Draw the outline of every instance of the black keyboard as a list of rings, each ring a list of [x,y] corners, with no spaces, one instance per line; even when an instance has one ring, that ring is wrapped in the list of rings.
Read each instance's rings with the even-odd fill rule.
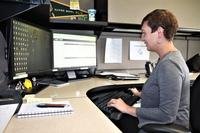
[[[41,79],[37,82],[40,84],[49,85],[54,85],[52,84],[56,85],[68,83],[65,81],[63,81],[51,78],[43,78],[45,79]]]
[[[122,117],[122,113],[113,107],[107,107],[107,102],[114,98],[120,98],[126,103],[131,106],[139,100],[139,97],[135,96],[133,96],[132,92],[126,88],[121,88],[123,89],[117,88],[115,89],[108,89],[104,91],[100,92],[96,92],[96,94],[89,95],[89,97],[100,110],[108,117],[113,120],[118,120]]]

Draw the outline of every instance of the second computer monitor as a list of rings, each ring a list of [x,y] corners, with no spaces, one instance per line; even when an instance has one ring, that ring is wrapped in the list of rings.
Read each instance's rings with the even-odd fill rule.
[[[58,32],[53,32],[53,65],[54,69],[59,70],[72,70],[85,68],[94,67],[96,66],[96,36],[92,35],[81,35]]]
[[[9,27],[9,25],[8,24],[8,28],[10,32],[9,46],[8,55],[10,60],[9,62],[10,68],[9,72],[12,80],[23,78],[30,76],[36,75],[37,76],[46,73],[50,73],[52,69],[52,32],[49,30],[45,28],[31,23],[23,20],[16,19],[12,19]]]

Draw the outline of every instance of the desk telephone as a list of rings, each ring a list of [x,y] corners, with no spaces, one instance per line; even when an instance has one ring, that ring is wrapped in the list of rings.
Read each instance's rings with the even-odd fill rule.
[[[152,63],[149,61],[145,63],[146,75],[146,77],[149,77],[153,70],[153,63]]]

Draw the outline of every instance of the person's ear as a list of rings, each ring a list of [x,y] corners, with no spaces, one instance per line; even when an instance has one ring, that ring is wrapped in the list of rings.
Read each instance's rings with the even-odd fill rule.
[[[158,34],[158,38],[162,38],[164,35],[164,29],[163,28],[159,26],[157,30]]]

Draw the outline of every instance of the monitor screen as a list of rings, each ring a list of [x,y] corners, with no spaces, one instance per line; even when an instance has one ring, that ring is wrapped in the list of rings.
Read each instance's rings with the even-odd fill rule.
[[[29,75],[33,74],[35,75],[40,74],[43,72],[51,71],[52,69],[52,33],[51,31],[38,26],[36,26],[24,21],[16,19],[12,19],[11,22],[10,51],[9,56],[10,54],[10,65],[12,69],[11,71],[12,79],[17,79],[26,77]]]
[[[54,61],[53,65],[54,69],[78,69],[86,67],[92,67],[96,66],[96,36],[92,35],[81,35],[62,33],[58,33],[54,32],[53,35],[53,61]]]

